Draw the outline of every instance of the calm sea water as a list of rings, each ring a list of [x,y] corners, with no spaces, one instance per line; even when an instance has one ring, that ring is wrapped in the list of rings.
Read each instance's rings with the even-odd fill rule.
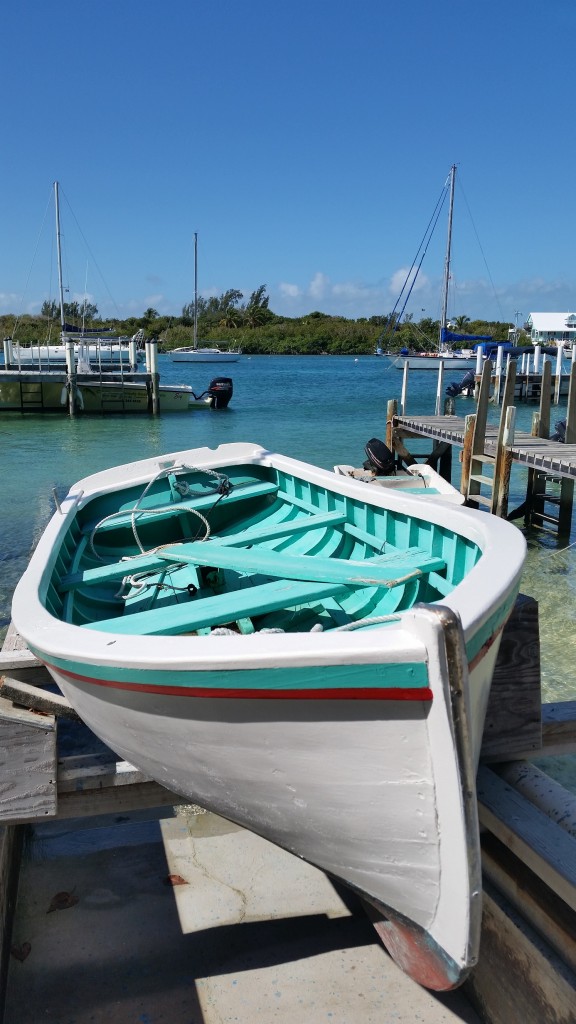
[[[202,445],[213,447],[228,441],[251,441],[330,469],[338,461],[362,465],[365,441],[374,436],[385,438],[386,401],[400,397],[403,375],[384,360],[373,357],[246,357],[228,367],[175,365],[165,356],[159,357],[162,383],[191,383],[196,393],[207,387],[211,378],[221,374],[233,377],[234,395],[228,411],[214,412],[204,410],[153,417],[134,415],[86,416],[71,420],[65,415],[0,414],[2,485],[0,503],[0,637],[10,621],[11,594],[54,507],[53,490],[63,496],[72,482],[88,474],[119,463]],[[576,531],[568,542],[561,545],[552,537],[541,532],[528,533],[529,553],[522,589],[539,600],[541,630],[543,699],[575,699],[574,672],[576,597]],[[424,414],[435,412],[436,373],[413,371],[409,384],[407,411]],[[526,484],[526,471],[513,471],[510,509],[522,502]],[[529,430],[533,405],[518,408],[517,426]],[[474,412],[473,399],[457,399],[457,413]],[[413,450],[430,451],[430,442],[409,442]],[[562,405],[552,413],[552,422],[566,414]],[[454,483],[459,483],[459,463],[454,459]],[[490,417],[497,421],[498,409],[492,408]]]

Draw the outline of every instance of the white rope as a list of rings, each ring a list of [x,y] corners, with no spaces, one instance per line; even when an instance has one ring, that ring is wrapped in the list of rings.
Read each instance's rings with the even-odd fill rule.
[[[208,475],[216,478],[218,484],[213,491],[193,491],[186,481],[175,484],[176,489],[181,496],[203,497],[211,494],[228,493],[225,491],[221,492],[221,488],[228,485],[228,477],[211,469],[200,469],[183,464],[164,468],[151,478],[133,508],[129,510],[132,533],[141,554],[154,553],[162,547],[171,545],[161,545],[149,550],[145,549],[139,537],[136,526],[136,517],[144,514],[185,513],[191,513],[201,520],[206,530],[204,537],[195,539],[206,541],[210,535],[211,529],[209,522],[198,510],[188,507],[181,507],[176,504],[166,505],[154,508],[143,509],[139,507],[153,484],[162,477],[179,472],[204,472]],[[105,517],[97,523],[90,534],[89,547],[95,557],[102,562],[106,560],[95,550],[94,539],[97,532],[105,524],[116,518],[127,514],[127,510],[118,510]],[[127,558],[139,556],[124,556]]]

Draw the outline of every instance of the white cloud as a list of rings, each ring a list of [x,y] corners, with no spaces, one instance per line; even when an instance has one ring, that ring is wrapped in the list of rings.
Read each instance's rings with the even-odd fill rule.
[[[22,300],[22,296],[15,293],[8,293],[0,292],[0,312],[13,313],[20,308]]]
[[[324,274],[320,272],[317,272],[308,287],[308,294],[313,298],[318,300],[324,298],[330,286],[329,278]]]
[[[302,294],[298,285],[282,282],[278,285],[278,290],[281,295],[287,298],[297,298]]]
[[[405,283],[407,289],[412,288],[412,291],[424,291],[429,286],[430,282],[426,275],[420,272],[414,281],[416,271],[416,267],[409,271],[409,268],[404,267],[396,270],[390,279],[389,288],[391,294],[396,298],[400,293]]]

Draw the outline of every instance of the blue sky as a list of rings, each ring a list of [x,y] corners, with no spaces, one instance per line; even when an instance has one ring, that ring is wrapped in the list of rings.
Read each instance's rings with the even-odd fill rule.
[[[449,316],[507,320],[539,310],[572,311],[576,308],[574,130],[576,6],[572,0],[532,4],[511,0],[413,0],[408,5],[379,0],[63,0],[13,0],[3,8],[3,148],[0,197],[0,312],[37,312],[45,298],[57,298],[51,183],[60,181],[65,284],[72,298],[88,294],[104,316],[140,315],[148,306],[175,316],[193,296],[193,233],[198,232],[200,294],[209,295],[235,288],[248,295],[266,283],[273,311],[293,317],[315,310],[357,318],[391,311],[453,162],[457,168]],[[438,318],[447,227],[443,212],[406,312]]]

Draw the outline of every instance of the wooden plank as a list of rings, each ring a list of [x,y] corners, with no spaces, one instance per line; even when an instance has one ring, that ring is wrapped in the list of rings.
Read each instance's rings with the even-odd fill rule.
[[[512,905],[517,912],[548,942],[554,951],[572,970],[576,970],[576,912],[570,908],[517,857],[503,844],[488,832],[484,831],[481,837],[483,874]]]
[[[53,718],[24,708],[15,707],[11,701],[5,699],[0,696],[0,729],[3,721],[10,725],[16,722],[24,726],[28,726],[32,729],[38,729],[43,730],[48,729],[54,731],[55,727],[55,722]]]
[[[3,714],[0,718],[0,820],[4,822],[16,821],[24,817],[43,817],[55,814],[57,797],[56,784],[56,740],[55,721],[53,716],[42,716],[31,712],[14,710],[13,716],[8,716],[7,701],[1,701]]]
[[[231,549],[214,540],[203,542],[192,542],[174,545],[156,552],[160,558],[169,562],[181,562],[204,566],[212,566],[244,573],[256,573],[285,579],[340,584],[363,587],[367,586],[394,587],[406,577],[431,571],[440,571],[447,566],[444,559],[428,555],[412,558],[408,557],[390,567],[385,564],[386,556],[380,556],[377,561],[367,559],[362,561],[293,554],[261,548]]]
[[[27,648],[23,648],[18,650],[4,650],[0,651],[0,674],[7,672],[11,670],[30,668],[37,668],[42,666],[41,661],[36,657]]]
[[[165,558],[156,553],[141,555],[79,572],[71,573],[63,577],[58,588],[62,593],[87,584],[98,584],[118,581],[127,576],[144,572],[155,571],[165,568]],[[326,526],[336,526],[346,521],[346,514],[334,511],[315,515],[303,516],[295,519],[248,530],[218,538],[218,543],[224,546],[242,545],[299,533]]]
[[[543,753],[550,755],[572,754],[576,752],[576,700],[547,703],[542,706]]]
[[[81,586],[92,584],[97,585],[104,583],[119,581],[126,577],[144,572],[153,572],[165,567],[164,561],[155,554],[145,554],[108,564],[103,564],[92,569],[71,573],[64,576],[60,582],[58,590],[63,593],[76,589]]]
[[[5,676],[0,687],[0,695],[6,699],[14,702],[32,710],[46,712],[57,717],[64,717],[75,720],[81,720],[69,701],[62,694],[47,692],[39,689],[35,686],[22,681]]]
[[[504,630],[493,677],[487,710],[480,757],[484,762],[499,761],[515,757],[520,753],[525,757],[528,750],[532,756],[542,748],[540,651],[538,604],[532,597],[520,594]]]
[[[486,766],[481,766],[478,773],[477,786],[479,817],[480,823],[495,835],[573,909],[576,909],[576,841]]]
[[[228,594],[205,598],[197,602],[193,600],[186,604],[171,605],[165,609],[161,615],[158,609],[135,613],[90,624],[83,628],[120,634],[149,635],[174,635],[187,631],[193,631],[206,626],[230,622],[242,618],[320,601],[348,590],[344,585],[312,583],[281,580],[246,588]]]
[[[149,777],[125,760],[118,760],[108,753],[69,756],[59,759],[57,767],[58,796],[66,792],[88,791],[147,782],[151,781]]]
[[[322,528],[328,526],[333,527],[346,523],[347,515],[343,512],[331,511],[322,513],[316,513],[298,517],[275,524],[269,523],[259,527],[249,528],[239,533],[219,535],[217,540],[223,545],[242,545],[269,540]]]
[[[575,1024],[576,978],[570,969],[491,886],[487,883],[483,897],[483,919],[479,962],[464,985],[464,992],[472,999],[486,1024],[509,1024],[520,1021],[527,1024]]]
[[[10,951],[12,940],[12,929],[16,904],[17,890],[20,861],[24,830],[17,827],[0,825],[0,1019],[3,1019],[3,1000],[6,988]]]

